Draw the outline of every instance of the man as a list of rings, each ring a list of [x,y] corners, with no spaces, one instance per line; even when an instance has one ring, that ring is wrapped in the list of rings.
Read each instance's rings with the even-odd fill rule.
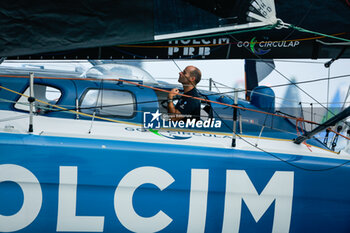
[[[171,90],[168,96],[168,112],[172,121],[177,121],[182,120],[186,122],[187,119],[193,119],[200,120],[200,111],[201,105],[200,100],[182,96],[181,97],[175,107],[173,103],[173,99],[180,91],[175,88]],[[179,73],[179,77],[178,82],[183,85],[184,94],[195,97],[200,97],[200,96],[195,86],[200,82],[201,78],[201,71],[197,67],[193,66],[187,66],[183,71]]]

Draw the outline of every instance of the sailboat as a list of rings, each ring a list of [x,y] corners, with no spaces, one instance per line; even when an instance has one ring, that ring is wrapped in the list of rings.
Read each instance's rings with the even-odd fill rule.
[[[167,120],[167,95],[174,85],[156,81],[145,69],[125,64],[96,64],[85,72],[49,70],[40,67],[25,67],[17,68],[0,66],[0,231],[5,232],[271,232],[349,232],[350,203],[349,172],[350,155],[344,152],[337,153],[313,136],[349,116],[349,106],[325,122],[308,131],[300,124],[308,120],[276,112],[273,88],[258,85],[246,90],[250,99],[240,99],[236,96],[198,89],[201,96],[201,120],[182,125]],[[218,57],[251,56],[276,56],[273,39],[267,39],[271,47],[257,45],[257,38],[233,42],[226,39],[226,33],[271,26],[290,27],[276,17],[276,9],[273,1],[216,1],[214,5],[192,1],[147,1],[147,3],[132,0],[113,7],[94,2],[73,5],[63,2],[61,6],[47,1],[38,8],[19,0],[18,5],[34,19],[23,24],[35,37],[24,36],[22,40],[11,38],[10,28],[16,32],[16,24],[6,26],[0,35],[13,43],[1,47],[0,55],[9,59],[49,58],[54,59],[74,58],[99,51],[88,58],[137,57],[136,49],[145,59],[148,55],[170,58],[209,58],[213,54]],[[163,6],[168,4],[183,9],[182,13],[208,14],[216,23],[205,22],[210,28],[196,28],[196,22],[187,29],[182,22],[165,21],[166,16],[176,14],[158,10],[153,24],[153,6]],[[50,19],[61,24],[68,18],[74,18],[78,24],[90,19],[86,14],[100,16],[82,25],[83,29],[92,28],[82,34],[74,32],[75,28],[65,28],[66,35],[58,33],[62,28],[44,33],[41,28],[27,26],[54,15],[63,17]],[[341,51],[343,57],[350,55],[335,41],[341,37],[334,36],[330,39],[323,37],[316,47],[308,46],[316,41],[312,38],[303,46],[314,51],[313,56],[336,58]],[[283,40],[275,49],[290,57],[307,56],[294,48],[304,42]],[[2,7],[0,22],[10,16],[23,17],[15,8]],[[100,25],[117,26],[121,28],[102,35]],[[347,18],[347,1],[334,3]],[[191,36],[212,35],[225,32],[225,37],[219,36],[187,39]],[[227,52],[216,54],[209,44],[213,44]],[[334,29],[345,29],[350,21],[343,21]],[[167,54],[157,53],[157,48],[162,50],[165,42]],[[235,46],[245,52],[239,54],[231,52]],[[62,9],[79,14],[72,16]],[[350,36],[346,33],[341,35],[344,40]],[[140,17],[146,25],[139,25]]]

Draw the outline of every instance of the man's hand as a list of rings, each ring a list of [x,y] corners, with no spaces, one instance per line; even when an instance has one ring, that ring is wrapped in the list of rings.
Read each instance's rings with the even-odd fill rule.
[[[169,94],[168,93],[168,98],[171,99],[173,99],[174,96],[178,95],[179,91],[179,89],[175,88],[174,89],[173,88]]]
[[[172,121],[177,121],[182,119],[184,117],[179,115],[181,115],[181,112],[175,108],[175,107],[172,100],[173,100],[173,97],[177,95],[179,92],[180,91],[176,88],[172,89],[168,96],[168,110],[169,116]],[[178,115],[180,116],[176,116],[176,114]]]

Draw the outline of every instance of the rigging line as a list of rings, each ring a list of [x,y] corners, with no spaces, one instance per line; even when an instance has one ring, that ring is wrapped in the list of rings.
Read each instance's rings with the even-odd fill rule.
[[[98,117],[91,115],[79,112],[78,113],[78,114],[96,118],[109,121],[121,123],[126,123],[131,124],[128,122],[122,122],[106,118],[102,117]],[[26,95],[22,94],[17,92],[4,87],[0,86],[0,88],[2,88],[9,91],[26,97]],[[36,100],[39,102],[44,103],[48,105],[62,109],[65,109],[58,106],[50,104],[40,100]],[[76,111],[68,110],[68,109],[66,110],[70,112],[69,113],[77,114],[76,113]],[[51,108],[50,110],[52,110]]]
[[[172,60],[173,62],[179,70],[181,73],[182,71],[182,70],[176,62],[174,58]]]
[[[327,78],[323,78],[312,80],[303,81],[297,82],[292,83],[280,84],[269,86],[271,88],[277,87],[281,87],[298,84],[312,83],[314,82],[323,81],[328,79],[328,76]],[[55,79],[60,80],[58,79],[71,80],[90,81],[97,81],[100,79],[90,78],[83,78],[85,79],[79,78],[75,78],[55,77],[35,77],[33,78],[44,79]],[[12,75],[0,75],[0,77],[22,78],[29,78],[28,76]],[[346,74],[348,75],[342,75],[330,77],[331,81],[333,79],[337,79],[341,78],[350,77],[350,74]],[[209,96],[219,94],[223,94],[234,93],[235,91],[230,91],[228,92],[223,92],[210,94],[206,95]],[[114,79],[105,79],[108,81],[124,81],[126,80]],[[246,92],[244,91],[246,90],[242,89],[235,92]],[[252,92],[249,90],[248,90],[248,91]],[[307,103],[309,102],[304,102]]]
[[[46,104],[50,106],[58,108],[64,110],[71,112],[69,113],[77,114],[81,115],[95,118],[104,120],[113,122],[120,123],[132,124],[133,123],[127,122],[125,122],[116,120],[103,117],[96,116],[84,113],[66,109],[57,105],[51,104],[44,101],[42,101],[38,99],[36,99],[37,102]],[[28,96],[26,95],[15,91],[2,86],[0,86],[0,88],[1,88],[8,91],[28,98]],[[298,119],[301,121],[306,121],[303,119]],[[269,115],[274,115],[279,116],[281,115],[271,114]],[[232,107],[239,107],[237,106],[233,106],[232,104]],[[219,118],[221,117],[217,114]],[[287,118],[289,117],[285,117],[283,118]],[[213,110],[215,111],[214,108]],[[308,122],[307,120],[306,122]],[[341,136],[343,136],[342,134]]]
[[[342,109],[345,109],[347,103],[350,103],[350,102],[345,102],[347,101],[349,96],[350,96],[350,86],[349,86],[347,91],[347,95],[346,93],[342,107]]]
[[[310,3],[309,7],[307,11],[301,19],[297,25],[300,26],[301,24],[309,14],[311,10],[312,6],[313,8],[313,2],[315,1],[310,1]],[[297,29],[293,29],[284,39],[284,40],[291,36],[295,31]]]
[[[67,111],[73,109],[62,110],[49,108],[44,106],[40,106],[41,109],[48,110],[54,112]],[[296,135],[296,133],[290,132],[289,131],[277,128],[271,128],[274,130],[285,133],[293,135],[297,136]],[[7,119],[0,120],[0,122],[9,121],[17,119],[17,118],[5,118]],[[232,120],[232,118],[230,117],[222,117],[221,115],[220,119],[228,120]],[[256,123],[249,123],[256,126],[263,126],[263,125]],[[7,100],[3,99],[4,100],[7,102],[16,103],[16,101]],[[27,118],[27,116],[19,116],[18,119]],[[116,105],[105,105],[102,107],[107,107],[114,106]],[[143,103],[156,102],[154,101],[144,101]],[[82,109],[90,109],[95,107],[89,107],[87,108],[79,108]],[[26,103],[20,103],[28,106],[30,104]],[[144,113],[146,111],[135,111]],[[75,116],[75,113],[67,112],[70,114],[74,114]],[[21,102],[17,102],[19,103]],[[95,117],[96,119],[96,116]]]
[[[350,39],[343,38],[335,36],[329,35],[322,33],[309,30],[302,28],[291,24],[287,26],[290,28],[292,28],[297,30],[301,32],[309,33],[310,34],[314,34],[318,35],[323,36],[334,39],[347,42],[350,42]]]
[[[350,104],[350,102],[349,101],[346,101],[342,102],[330,102],[333,104]],[[323,104],[328,104],[325,102],[320,102]],[[344,107],[344,106],[343,105],[343,107]]]
[[[322,78],[313,80],[309,80],[297,82],[285,84],[280,84],[272,86],[270,87],[280,87],[292,85],[296,84],[300,84],[311,83],[315,82],[324,81],[329,79],[331,80],[341,78],[350,77],[350,74],[346,75],[343,75],[335,76],[328,78],[329,77],[325,78]]]
[[[44,109],[57,112],[58,111],[68,111],[68,113],[73,114],[74,114],[75,116],[76,112],[68,109],[61,108],[61,110],[54,109],[45,107],[46,106],[41,106],[42,109]],[[110,119],[87,114],[79,112],[80,116],[81,115],[92,117],[99,119],[105,120],[108,121],[116,122],[118,121]],[[48,105],[59,108],[59,106],[56,106],[45,102],[40,100],[36,99],[36,101],[47,104]],[[281,132],[285,132],[290,134],[294,134],[292,133],[281,129],[275,128],[274,129]],[[9,91],[11,90],[10,89],[4,88],[0,86],[0,88],[2,88]],[[13,92],[20,95],[21,94],[14,91],[10,91],[12,92]],[[117,122],[120,123],[127,123],[131,124],[129,122]],[[261,126],[262,125],[256,124],[253,125]],[[26,95],[23,94],[21,95],[26,97]],[[12,101],[8,100],[10,102],[14,102],[16,101]],[[227,119],[222,117],[221,117],[221,119]],[[226,118],[230,120],[232,119],[230,118]],[[144,111],[139,111],[142,112]],[[13,118],[12,119],[13,121]]]
[[[28,117],[26,114],[25,116],[21,116],[13,117],[8,118],[0,119],[0,122],[4,122],[11,121],[15,120],[28,118]]]
[[[200,100],[205,102],[214,103],[220,105],[237,108],[240,109],[259,113],[264,114],[279,116],[279,117],[293,119],[295,120],[295,118],[284,116],[279,115],[272,113],[262,111],[254,109],[251,109],[243,107],[228,104],[219,102],[218,101],[214,101],[207,99],[196,97],[191,96],[184,94],[178,93],[179,96],[182,96],[186,97]],[[108,79],[108,81],[119,81],[123,82],[137,86],[140,86],[158,91],[164,92],[166,93],[170,93],[171,91],[142,84],[130,81],[117,79]],[[0,86],[0,88],[2,88],[11,92],[27,97],[27,96],[21,93],[12,90],[2,86]],[[40,101],[45,104],[53,106],[57,106],[62,109],[66,109],[61,107],[57,105],[50,104],[46,102]],[[317,124],[317,123],[309,121],[304,119],[304,121],[308,123]],[[77,111],[67,110],[72,112],[77,113]],[[61,78],[52,78],[55,79],[63,79]],[[95,81],[97,80],[95,79],[91,79]],[[207,96],[203,95],[201,95],[205,97]]]
[[[304,102],[288,99],[280,97],[267,94],[263,93],[257,93],[255,94],[264,96],[273,97],[278,100],[281,100],[294,103],[300,103],[311,104],[308,102]],[[220,83],[213,80],[213,82],[216,88],[218,89],[215,84],[216,83],[225,86],[220,88],[236,89],[237,90],[237,88],[235,88],[229,87],[225,85]],[[238,89],[238,91],[232,91],[235,93],[238,92],[245,92],[246,90],[244,89]],[[231,96],[229,95],[225,96],[229,98],[232,100],[233,100]],[[218,92],[217,95],[219,95],[224,93],[226,92]],[[249,92],[254,92],[252,91],[248,90],[246,91]],[[210,94],[206,96],[210,96],[213,94]]]
[[[267,94],[263,93],[257,93],[255,94],[271,97],[273,97],[277,99],[284,100],[290,102],[300,103],[311,104],[308,102],[304,102],[292,100],[280,97]],[[250,92],[254,92],[250,90],[247,90],[243,89],[230,87],[226,85],[221,83],[214,80],[213,81],[214,85],[216,83],[223,86],[223,87],[220,88],[234,89],[232,90],[236,89],[236,90],[238,89],[238,91],[234,91],[234,93],[236,92],[240,93],[238,92],[246,92],[244,91]],[[218,92],[218,95],[222,94],[224,92]],[[232,99],[231,96],[226,96],[231,99]],[[209,96],[208,94],[207,96]]]
[[[328,80],[327,76],[326,78],[322,78],[313,80],[309,80],[297,82],[292,83],[280,84],[269,86],[270,88],[281,87],[288,86],[296,84],[301,84],[317,82],[322,81]],[[330,80],[342,78],[350,77],[350,74],[346,74],[348,75],[343,75],[330,77]],[[237,91],[231,91],[218,93],[221,94],[226,94],[238,92],[243,92],[247,91],[245,89],[241,89]],[[213,94],[208,94],[208,96],[217,94],[215,93]],[[251,92],[251,90],[247,90],[249,92]],[[303,102],[306,103],[310,103],[308,102]],[[313,103],[317,103],[319,102],[315,102]]]
[[[329,80],[330,76],[330,65],[328,68],[328,72],[327,87],[327,108],[329,108],[329,90],[330,78]]]
[[[99,106],[95,107],[91,107],[79,108],[82,109],[91,109],[103,107],[104,108],[110,107],[127,105],[134,104],[136,105],[136,103],[127,103],[125,104],[107,105]],[[40,106],[41,109],[48,110],[54,112],[58,112],[72,110],[74,109],[61,110],[49,108],[44,106]],[[296,134],[282,129],[276,128],[271,128],[273,129],[277,131],[278,131],[294,135],[296,135]],[[144,103],[157,102],[159,101],[146,101],[142,102],[138,102],[137,104]],[[221,117],[221,119],[228,120],[232,120],[232,117]],[[250,123],[250,124],[258,126],[264,126],[256,123],[255,123]],[[17,102],[13,101],[8,100],[8,102],[16,103]],[[134,111],[136,112],[140,112],[143,113],[147,111]],[[27,103],[23,103],[23,105],[30,105]],[[68,113],[72,114],[74,113],[69,112]],[[166,100],[168,99],[164,99],[163,101]],[[267,114],[266,116],[268,116]]]
[[[16,101],[9,100],[1,98],[0,97],[0,102],[11,103],[16,103]],[[25,104],[29,106],[29,103],[28,102],[24,103],[18,102],[20,104]]]
[[[215,82],[214,80],[213,84],[217,90],[218,92],[219,94],[220,92],[220,91]],[[229,98],[233,99],[230,97],[229,97]]]
[[[277,131],[286,133],[294,135],[296,135],[295,133],[291,132],[281,129],[272,127],[272,129]],[[64,111],[68,111],[66,110],[59,110],[48,108],[44,106],[43,106],[40,108],[56,112]],[[221,115],[221,119],[228,120],[232,120],[232,117],[222,117]],[[263,126],[263,125],[256,123],[250,123],[248,124],[259,126]],[[106,108],[112,106],[117,106],[115,105],[105,105],[102,107]],[[88,107],[86,108],[80,108],[83,109],[92,109],[96,107]],[[139,112],[143,113],[147,111],[136,111],[134,112]],[[97,106],[97,108],[100,108],[100,106]],[[294,117],[294,116],[289,115],[289,116]],[[266,117],[268,116],[267,114]],[[122,105],[124,105],[123,103]],[[69,111],[68,113],[70,113]],[[112,113],[111,115],[113,115]]]
[[[102,110],[103,93],[103,79],[101,79],[100,86],[98,90],[96,101],[95,107],[93,113],[91,120],[90,128],[89,129],[88,133],[91,134],[94,121],[96,114],[96,112],[97,108],[100,95],[101,95],[101,107],[100,109]]]
[[[72,113],[81,115],[91,117],[93,117],[93,115],[88,114],[80,112],[75,111],[73,110],[69,110],[58,105],[52,104],[49,103],[38,99],[35,99],[35,101],[54,107],[59,109],[66,110]],[[95,116],[95,118],[112,122],[118,123],[122,123],[126,124],[135,125],[135,124],[128,122],[121,121],[107,118],[103,117],[101,117]],[[10,89],[3,86],[0,86],[0,88],[5,90],[19,95],[28,98],[30,97],[26,95]]]
[[[208,97],[204,95],[197,89],[197,88],[195,84],[189,79],[185,76],[187,79],[187,80],[191,82],[194,87],[194,89],[196,89],[198,93],[206,98]],[[177,67],[180,71],[181,73],[181,69],[177,64],[173,58],[173,61]],[[267,113],[265,119],[264,123],[263,127],[264,126],[268,116],[268,115]],[[214,84],[217,89],[218,89],[215,84],[215,81]],[[299,119],[295,117],[293,117],[296,119]],[[220,119],[223,119],[221,116]],[[304,122],[304,119],[301,120]],[[316,124],[318,123],[314,123],[312,124]],[[232,99],[231,97],[228,98]]]
[[[350,160],[347,161],[340,165],[324,169],[309,169],[301,167],[284,160],[278,156],[271,153],[251,143],[247,140],[244,140],[241,136],[234,132],[232,128],[231,127],[227,125],[225,121],[222,121],[226,126],[229,129],[231,129],[231,133],[232,132],[241,139],[250,145],[268,154],[285,163],[297,168],[307,171],[314,171],[316,172],[327,171],[335,169],[335,168],[343,166],[350,162]],[[220,120],[222,118],[217,113],[213,107],[212,109],[215,113]],[[196,88],[196,87],[192,81],[188,79],[192,84],[194,87],[195,90]],[[299,120],[302,122],[306,122],[304,121],[306,120],[297,118],[297,120]],[[175,61],[174,61],[177,67],[181,70]],[[199,94],[203,95],[202,94],[197,90]],[[265,120],[267,119],[266,117]],[[267,115],[266,116],[267,118]]]
[[[158,100],[143,101],[139,102],[127,103],[116,104],[106,105],[86,107],[81,107],[78,109],[82,110],[86,110],[98,108],[118,107],[120,106],[137,105],[148,103],[154,103],[158,102],[167,101],[167,99],[156,99]],[[75,108],[74,109],[60,110],[57,111],[61,111],[74,110]],[[179,98],[174,98],[174,100],[177,100]],[[74,107],[76,106],[72,106],[70,107]]]
[[[298,101],[289,99],[288,99],[281,97],[271,95],[263,93],[257,93],[255,94],[264,96],[273,97],[277,99],[275,100],[283,100],[289,102],[308,104],[311,104],[315,102]],[[212,94],[208,94],[207,96],[217,95],[233,93],[238,92],[245,92],[245,90],[243,89],[239,89],[239,91],[221,92],[216,93]],[[350,102],[332,102],[332,104],[339,104],[350,103]],[[225,96],[231,99],[233,98],[229,95],[227,95]],[[236,88],[227,87],[226,88],[227,89],[234,89]],[[247,92],[252,92],[254,91],[247,90]],[[224,86],[219,88],[225,88]],[[324,103],[322,104],[328,104],[326,103],[328,102]]]
[[[334,113],[326,107],[319,102],[318,100],[313,97],[308,93],[305,91],[300,87],[293,82],[291,80],[278,70],[269,63],[265,61],[258,55],[254,53],[254,55],[267,65],[274,70],[284,78],[289,81],[289,82],[300,90],[305,94],[315,101],[321,106],[325,108],[328,112],[331,112],[334,116]],[[228,36],[232,37],[234,40],[238,41],[234,36],[230,35]],[[249,49],[245,47],[244,48],[249,51]]]
[[[274,67],[268,62],[264,61],[260,56],[254,53],[254,55],[267,65],[274,70],[284,78],[289,81],[289,82],[300,90],[305,94],[315,101],[321,106],[327,110],[327,112],[329,112],[335,115],[332,111],[323,105],[316,99],[310,95],[310,94],[305,91],[300,87],[293,82],[287,77],[282,73]],[[237,41],[239,41],[232,35],[228,35],[232,38]],[[349,126],[349,124],[343,120],[340,121]],[[249,49],[245,47],[244,48],[249,51]]]
[[[328,130],[346,139],[350,140],[350,138],[333,130],[330,128],[328,128]]]
[[[10,100],[0,98],[0,102],[11,103],[23,105],[27,106],[31,105],[27,102],[29,101],[23,102],[22,102]],[[76,106],[70,105],[59,105],[62,107],[67,107],[74,108]],[[50,110],[54,111],[58,111],[60,110],[52,109]],[[44,106],[40,105],[40,108],[44,108]],[[70,109],[68,110],[72,110],[74,109]]]
[[[140,43],[136,44],[116,45],[116,47],[133,48],[169,48],[177,47],[181,48],[192,47],[202,47],[205,45],[149,45],[145,46],[141,44],[143,43]],[[271,42],[289,42],[302,41],[315,40],[325,38],[325,36],[317,36],[315,37],[310,37],[297,39],[285,40],[286,39],[275,41],[268,41]],[[206,44],[205,47],[228,45],[233,45],[238,43],[236,42],[230,42],[232,43],[218,44]],[[332,36],[343,35],[348,33],[344,32],[343,32],[341,33],[332,34]],[[265,44],[268,42],[256,42],[256,44]],[[176,40],[186,40],[188,39],[178,38]],[[172,41],[176,39],[169,39],[167,42]],[[157,43],[160,41],[154,41],[151,43]],[[254,42],[249,42],[247,43],[251,44]],[[208,37],[215,36],[213,35],[212,35]],[[198,38],[194,38],[192,39],[196,39]],[[141,57],[143,56],[139,56],[137,57]],[[287,38],[288,36],[284,37]]]
[[[274,154],[266,150],[265,150],[258,146],[252,143],[245,139],[240,135],[236,133],[234,134],[243,141],[250,145],[250,146],[254,147],[259,150],[275,158],[280,161],[298,169],[306,171],[315,172],[320,172],[329,171],[337,168],[342,167],[350,163],[350,160],[344,160],[346,161],[342,163],[332,167],[321,169],[311,169],[302,167],[294,164],[288,161],[283,159],[277,155]],[[228,125],[227,125],[225,121],[222,121],[228,129],[233,129]],[[216,112],[214,109],[213,110],[220,120],[220,117]]]
[[[214,103],[220,105],[236,108],[240,109],[259,113],[264,114],[272,115],[284,118],[292,119],[296,120],[297,119],[291,117],[283,116],[276,114],[248,108],[228,104],[219,102],[218,101],[214,101],[207,99],[196,97],[184,94],[178,93],[177,95],[195,99],[210,103]],[[126,80],[116,79],[106,79],[109,81],[118,81],[123,82],[137,86],[139,86],[159,91],[167,93],[170,93],[171,91],[142,84]],[[27,96],[23,94],[2,86],[0,86],[0,88],[4,89],[17,94],[27,97]],[[42,101],[41,100],[42,103],[53,106],[57,106],[58,108],[65,109],[65,108],[60,107],[57,105],[50,104],[46,102]],[[317,124],[317,123],[307,120],[303,120],[308,123]],[[46,78],[51,79],[67,79],[65,78],[50,78],[46,77]],[[72,112],[77,113],[77,111],[75,111],[69,110]],[[91,80],[97,81],[96,80],[96,79],[90,79]],[[201,95],[205,97],[207,96],[205,95]],[[84,79],[84,80],[88,80],[88,79]]]

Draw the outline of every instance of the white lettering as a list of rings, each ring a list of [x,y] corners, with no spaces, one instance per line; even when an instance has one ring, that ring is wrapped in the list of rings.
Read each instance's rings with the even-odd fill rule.
[[[114,199],[114,204],[115,212],[121,224],[129,230],[135,232],[156,232],[161,230],[168,226],[173,220],[161,210],[155,215],[151,217],[143,217],[137,214],[134,209],[132,199],[133,199],[133,195],[137,188],[142,185],[148,183],[156,185],[161,191],[163,190],[175,181],[173,177],[167,172],[159,168],[155,167],[141,167],[133,170],[126,174],[120,182],[115,192]]]
[[[174,54],[179,52],[179,48],[177,47],[169,47],[168,50],[168,55],[170,56],[174,55]]]
[[[21,230],[33,222],[37,216],[41,208],[42,202],[42,192],[40,184],[37,178],[28,170],[24,167],[12,164],[4,164],[0,166],[0,182],[10,181],[18,184],[22,190],[23,194],[23,203],[21,209],[16,213],[10,216],[0,215],[0,232],[9,232]]]
[[[219,38],[219,43],[217,44],[223,44],[224,43],[228,44],[230,41],[230,39],[228,38]]]
[[[178,125],[178,121],[170,121],[170,122],[172,125],[172,127],[176,127]]]
[[[221,128],[221,123],[223,122],[219,121],[215,121],[215,123],[214,127],[217,128]]]
[[[180,120],[182,121],[179,121],[179,124],[178,124],[180,128],[183,128],[185,126],[184,121]]]
[[[205,228],[207,208],[208,181],[209,177],[209,169],[192,169],[191,174],[191,186],[190,197],[189,218],[188,222],[187,233],[195,232],[194,233],[200,232],[204,232]]]
[[[223,227],[222,232],[239,232],[242,200],[244,200],[255,221],[258,222],[259,220],[267,210],[270,205],[275,201],[275,208],[272,233],[288,233],[290,228],[293,194],[294,176],[294,172],[290,172],[276,171],[260,195],[257,192],[247,174],[244,170],[228,170],[227,173],[224,214]]]
[[[169,41],[170,46],[173,42],[176,44],[178,44],[178,40],[174,40],[176,41]]]
[[[191,47],[185,47],[183,53],[184,57],[185,56],[191,55],[189,56],[195,55],[193,53],[195,50],[195,48]]]
[[[293,41],[291,41],[287,44],[285,41],[285,47],[293,47],[294,44]]]
[[[181,43],[186,45],[187,44],[188,44],[192,41],[190,40],[181,40]]]
[[[201,44],[201,42],[195,39],[191,42],[194,44],[198,44],[197,45]]]
[[[200,127],[207,128],[212,127],[216,128],[220,128],[221,126],[221,121],[219,120],[215,120],[215,118],[211,119],[208,119],[204,121],[196,121],[196,119],[186,119],[185,123],[183,120],[179,121],[177,121],[167,120],[163,119],[163,128],[167,128],[174,127],[172,128],[178,127],[182,128],[189,127],[195,127],[202,128]]]
[[[210,55],[210,47],[200,47],[198,52],[198,56],[199,55],[205,56]]]
[[[202,39],[202,41],[201,39],[202,43],[206,45],[211,43],[211,41],[209,40]]]
[[[196,123],[196,127],[201,128],[203,126],[203,122],[201,121],[197,121]]]
[[[196,119],[188,119],[187,118],[186,127],[195,127]]]
[[[179,48],[178,47],[174,47],[173,49],[174,53],[178,53],[179,52]]]
[[[210,55],[210,47],[204,47],[204,56],[206,56]]]
[[[203,127],[205,128],[209,128],[210,126],[211,120],[209,119],[205,120],[203,123]]]
[[[58,208],[57,227],[57,231],[83,232],[103,232],[104,222],[104,217],[98,216],[76,216],[77,190],[77,167],[73,166],[61,166],[60,169],[59,187]]]

